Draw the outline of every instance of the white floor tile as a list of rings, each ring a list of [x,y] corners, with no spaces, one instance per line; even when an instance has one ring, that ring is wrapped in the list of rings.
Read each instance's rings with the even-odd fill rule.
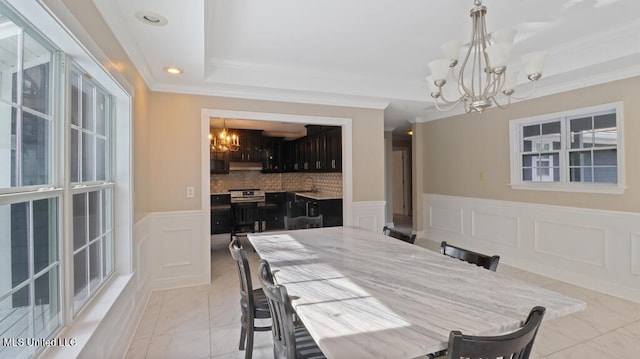
[[[153,292],[133,341],[127,353],[126,359],[160,358],[189,358],[244,359],[244,351],[238,350],[240,331],[240,317],[238,279],[237,271],[226,246],[227,238],[212,253],[212,281],[210,285]],[[554,290],[587,301],[587,311],[543,322],[530,359],[593,359],[597,358],[634,359],[640,356],[640,304],[596,292],[501,264],[498,268],[498,272]],[[257,332],[255,336],[253,359],[269,359],[273,357],[271,332]],[[256,253],[248,248],[247,252],[251,267],[254,286],[259,287],[257,276],[258,258]]]

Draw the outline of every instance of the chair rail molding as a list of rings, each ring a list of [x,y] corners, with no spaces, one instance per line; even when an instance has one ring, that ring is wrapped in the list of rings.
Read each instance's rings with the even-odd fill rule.
[[[640,289],[637,285],[640,275],[640,213],[622,212],[462,197],[431,194],[425,193],[422,197],[424,231],[419,234],[438,243],[443,240],[480,252],[501,255],[501,263],[601,292],[640,302]]]

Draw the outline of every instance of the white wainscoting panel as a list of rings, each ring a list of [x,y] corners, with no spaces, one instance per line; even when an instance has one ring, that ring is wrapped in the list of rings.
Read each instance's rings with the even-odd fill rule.
[[[640,276],[640,233],[633,233],[631,236],[631,272],[635,275]]]
[[[208,234],[203,233],[203,223],[205,219],[202,211],[184,211],[180,212],[174,212],[152,213],[150,237],[152,242],[150,250],[153,255],[153,276],[154,284],[153,289],[164,289],[204,284],[208,284],[210,280],[210,242]]]
[[[385,224],[385,201],[361,201],[352,203],[352,218],[355,223],[345,223],[345,225],[350,225],[377,232],[381,231]]]
[[[464,233],[463,222],[463,212],[459,209],[449,207],[445,205],[435,204],[430,204],[426,213],[428,213],[428,223],[430,227],[456,235],[461,235]]]
[[[473,210],[471,213],[472,228],[471,226],[471,236],[479,240],[494,242],[501,244],[517,247],[519,238],[519,229],[520,225],[518,217],[511,215],[507,215]]]
[[[535,245],[536,251],[548,255],[601,267],[605,267],[606,249],[606,230],[601,227],[592,227],[584,225],[576,225],[543,220],[535,220]]]
[[[428,194],[423,194],[424,228],[420,235],[438,243],[443,240],[483,253],[500,255],[502,263],[584,287],[640,302],[640,287],[637,280],[640,275],[640,213],[620,212],[462,197]]]

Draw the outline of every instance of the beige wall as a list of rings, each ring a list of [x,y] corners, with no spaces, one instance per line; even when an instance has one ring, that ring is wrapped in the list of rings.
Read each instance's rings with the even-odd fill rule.
[[[201,154],[200,149],[201,109],[212,109],[304,115],[313,116],[353,118],[353,201],[384,201],[384,162],[383,111],[329,106],[297,104],[281,102],[260,101],[169,93],[151,92],[151,124],[150,133],[150,175],[153,180],[148,183],[151,193],[151,210],[155,212],[160,211],[191,210],[200,209],[200,198],[202,189],[200,185],[201,173]],[[186,198],[185,194],[187,185],[196,188],[196,198]]]
[[[482,114],[469,114],[418,124],[417,141],[421,141],[424,160],[421,170],[424,177],[418,194],[427,193],[480,198],[598,209],[640,212],[640,193],[637,185],[640,180],[640,163],[635,158],[639,152],[640,141],[635,140],[640,133],[640,102],[636,99],[640,91],[640,77],[637,77],[514,104],[508,110],[492,109]],[[627,188],[624,195],[514,190],[510,189],[509,146],[509,120],[597,105],[623,100],[624,108],[624,135],[626,182]]]
[[[353,118],[353,156],[354,178],[353,201],[384,201],[384,166],[383,111],[342,107],[299,104],[165,93],[150,92],[126,54],[102,19],[91,1],[81,0],[62,0],[86,32],[77,36],[87,37],[97,44],[111,61],[103,63],[107,69],[118,71],[135,88],[134,105],[134,201],[135,221],[148,212],[190,210],[199,209],[200,185],[200,130],[201,112],[203,108],[349,118]],[[195,186],[196,197],[188,200],[185,195],[187,186]]]

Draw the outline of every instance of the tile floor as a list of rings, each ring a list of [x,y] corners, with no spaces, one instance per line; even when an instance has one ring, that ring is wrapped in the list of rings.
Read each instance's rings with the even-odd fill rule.
[[[190,359],[213,358],[217,359],[244,358],[244,353],[237,349],[240,330],[239,296],[237,274],[224,240],[212,250],[212,281],[210,285],[154,292],[146,308],[126,358],[173,358]],[[543,322],[531,356],[532,359],[631,359],[640,357],[640,304],[561,282],[501,264],[498,271],[585,301],[589,308],[585,311]],[[254,359],[272,358],[271,332],[262,332],[255,335]],[[255,274],[258,258],[255,252],[249,250],[248,255]],[[418,243],[435,250],[439,248],[438,244],[420,238]]]

